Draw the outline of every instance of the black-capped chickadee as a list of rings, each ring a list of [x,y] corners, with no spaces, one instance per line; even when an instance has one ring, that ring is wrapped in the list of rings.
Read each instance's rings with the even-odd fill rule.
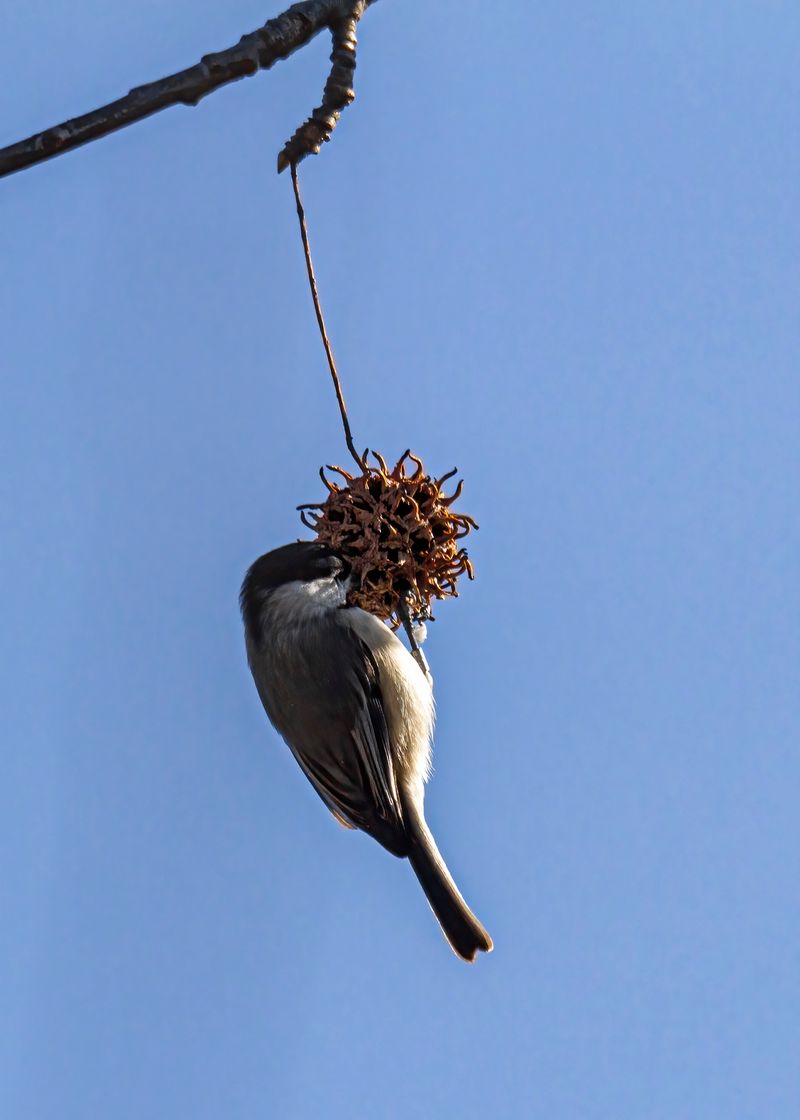
[[[423,816],[424,784],[429,774],[435,708],[430,681],[396,635],[375,616],[346,602],[349,566],[326,544],[298,541],[261,556],[246,573],[240,596],[248,659],[257,690],[270,721],[285,740],[308,779],[335,818],[346,827],[362,829],[397,857],[407,857],[454,952],[471,962],[478,951],[491,951],[493,942],[459,893]]]

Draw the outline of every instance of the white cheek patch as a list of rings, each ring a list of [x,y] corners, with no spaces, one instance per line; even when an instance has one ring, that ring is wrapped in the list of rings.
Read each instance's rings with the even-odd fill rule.
[[[286,615],[306,615],[309,611],[326,610],[344,605],[346,594],[343,584],[331,577],[308,581],[293,581],[285,584],[272,591],[270,597],[274,608]]]

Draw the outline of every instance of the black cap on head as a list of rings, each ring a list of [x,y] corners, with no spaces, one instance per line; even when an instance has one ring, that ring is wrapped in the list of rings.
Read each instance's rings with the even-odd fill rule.
[[[245,585],[249,585],[255,590],[270,590],[292,581],[307,581],[345,575],[345,564],[328,545],[315,541],[299,541],[281,547],[265,554],[255,561],[245,577]]]
[[[299,581],[305,582],[332,577],[345,578],[349,571],[349,565],[338,556],[330,546],[317,541],[298,541],[264,554],[253,563],[245,576],[240,593],[240,606],[246,626],[257,628],[257,622],[264,594],[290,582]]]

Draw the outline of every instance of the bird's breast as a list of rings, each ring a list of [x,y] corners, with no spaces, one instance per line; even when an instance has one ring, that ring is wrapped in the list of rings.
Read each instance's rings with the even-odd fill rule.
[[[430,682],[404,645],[389,628],[374,616],[356,607],[347,610],[348,623],[356,634],[370,648],[378,668],[380,687],[398,779],[412,786],[421,786],[429,778],[431,767],[431,745],[435,716],[434,698]]]

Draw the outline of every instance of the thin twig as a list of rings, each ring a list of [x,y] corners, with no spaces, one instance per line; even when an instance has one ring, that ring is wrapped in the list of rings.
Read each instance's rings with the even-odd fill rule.
[[[321,307],[312,260],[304,211],[300,194],[296,163],[291,163],[291,174],[308,277],[317,320],[326,354],[344,429],[345,441],[351,455],[362,471],[366,472],[366,463],[356,450],[351,431],[343,392],[331,346],[327,333]]]
[[[346,26],[375,0],[315,0],[301,0],[251,34],[244,35],[236,45],[222,51],[204,56],[197,65],[131,90],[126,96],[93,111],[37,133],[23,140],[0,149],[0,178],[49,159],[94,140],[110,134],[166,108],[179,104],[195,106],[207,95],[226,84],[270,68],[305,45],[322,30]],[[333,108],[336,92],[333,88],[329,105]]]

